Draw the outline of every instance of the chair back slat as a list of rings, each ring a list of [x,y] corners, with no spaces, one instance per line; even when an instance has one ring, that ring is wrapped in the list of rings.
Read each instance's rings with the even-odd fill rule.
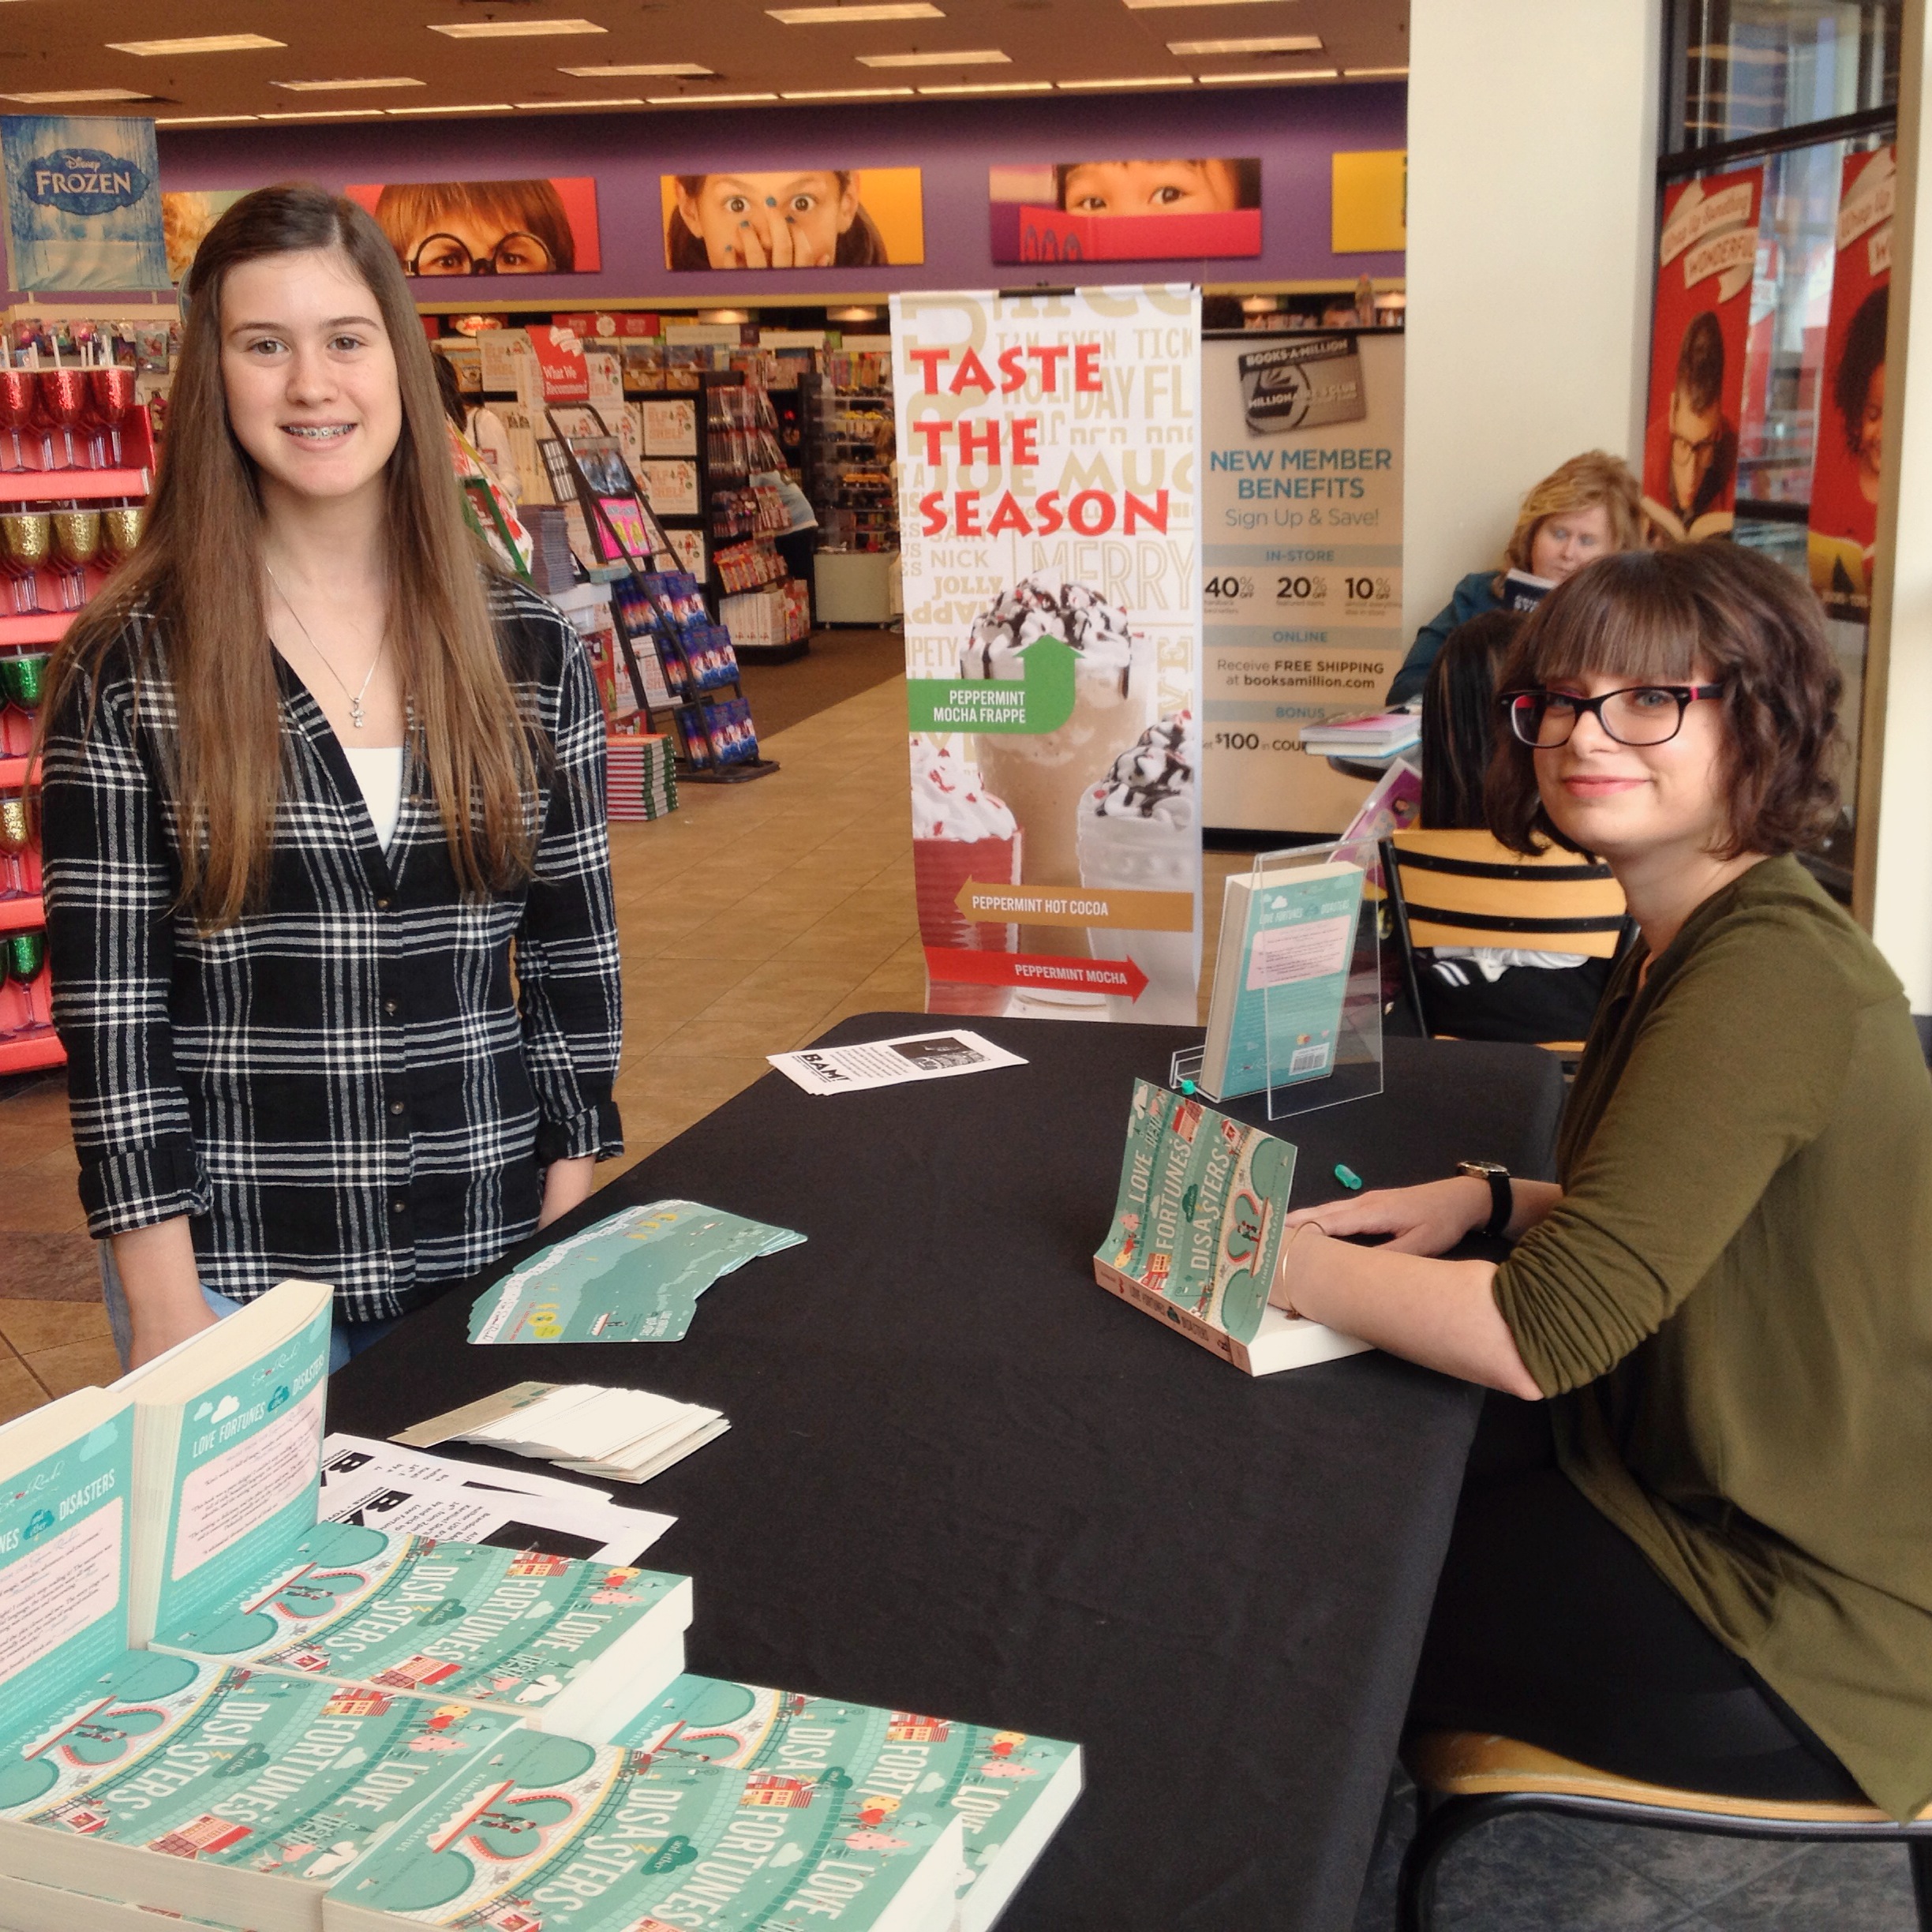
[[[1531,856],[1511,852],[1484,831],[1410,829],[1391,837],[1411,945],[1511,947],[1604,958],[1616,954],[1627,916],[1624,896],[1607,867],[1557,848]]]

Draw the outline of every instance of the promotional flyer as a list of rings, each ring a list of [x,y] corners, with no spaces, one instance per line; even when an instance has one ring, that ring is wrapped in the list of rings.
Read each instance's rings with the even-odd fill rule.
[[[1204,344],[1204,823],[1218,828],[1331,836],[1347,826],[1369,788],[1298,748],[1301,728],[1331,717],[1375,710],[1402,661],[1403,340],[1399,333],[1218,336]]]
[[[3,163],[7,202],[6,249],[10,286],[21,291],[157,290],[168,286],[154,122],[129,118],[10,115],[0,118],[0,163]]]
[[[1889,147],[1844,158],[1837,229],[1834,268],[1820,384],[1809,520],[1810,578],[1831,619],[1863,627],[1869,624],[1871,573],[1881,470],[1887,331],[1896,149]]]
[[[1199,295],[1186,286],[1015,294],[904,294],[892,301],[916,886],[930,1011],[1194,1024],[1200,943],[1199,453]]]
[[[1738,432],[1764,170],[1752,169],[1674,186],[1664,196],[1642,481],[1643,507],[1654,525],[1674,541],[1693,541],[1729,534],[1735,520]]]

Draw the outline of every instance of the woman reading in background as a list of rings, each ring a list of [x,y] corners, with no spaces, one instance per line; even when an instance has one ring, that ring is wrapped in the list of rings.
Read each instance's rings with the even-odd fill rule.
[[[1862,930],[1794,856],[1834,822],[1840,679],[1809,590],[1771,560],[1724,543],[1605,559],[1571,577],[1527,618],[1503,672],[1511,737],[1499,747],[1488,792],[1492,829],[1518,851],[1551,839],[1607,859],[1624,889],[1642,941],[1616,968],[1579,1069],[1557,1143],[1558,1183],[1514,1178],[1477,1159],[1458,1178],[1293,1213],[1273,1298],[1400,1355],[1490,1387],[1410,1705],[1413,1725],[1502,1733],[1612,1773],[1662,1784],[1757,1799],[1870,1799],[1902,1819],[1932,1797],[1932,1086],[1900,983]],[[1503,1263],[1436,1260],[1477,1229],[1517,1239]]]
[[[611,1091],[620,1035],[620,987],[604,811],[602,712],[580,640],[547,605],[490,568],[464,526],[430,354],[393,251],[366,212],[316,188],[290,185],[250,194],[221,218],[196,255],[167,450],[140,549],[73,623],[54,654],[42,719],[43,847],[55,1020],[66,1049],[81,1195],[102,1255],[108,1312],[125,1359],[139,1364],[290,1275],[334,1286],[339,1357],[588,1196],[593,1160],[621,1149]]]
[[[1391,706],[1406,704],[1420,695],[1430,665],[1451,632],[1458,625],[1503,605],[1505,577],[1512,569],[1552,584],[1563,582],[1586,564],[1601,556],[1636,549],[1644,540],[1639,481],[1620,460],[1598,450],[1571,459],[1535,486],[1524,499],[1500,568],[1473,572],[1461,579],[1449,604],[1419,631],[1385,700]]]

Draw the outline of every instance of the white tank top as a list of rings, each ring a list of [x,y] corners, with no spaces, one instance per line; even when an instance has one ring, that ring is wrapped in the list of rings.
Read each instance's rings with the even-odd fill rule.
[[[361,792],[379,841],[386,855],[391,844],[399,814],[405,747],[343,750]]]

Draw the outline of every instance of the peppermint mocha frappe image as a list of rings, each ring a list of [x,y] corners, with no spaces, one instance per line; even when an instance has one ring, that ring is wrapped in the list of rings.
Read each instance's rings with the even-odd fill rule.
[[[1190,710],[1164,716],[1116,758],[1108,772],[1084,792],[1077,811],[1076,837],[1081,884],[1089,889],[1173,893],[1183,897],[1191,909],[1201,861],[1199,799],[1200,743],[1197,724]],[[1109,994],[1111,1017],[1159,1024],[1195,1024],[1198,935],[1191,924],[1186,930],[1144,930],[1090,927],[1087,934],[1093,957],[1133,960],[1149,982],[1137,1000]]]
[[[1028,886],[1081,884],[1074,826],[1081,796],[1123,749],[1133,744],[1155,717],[1155,677],[1151,652],[1132,634],[1125,611],[1089,586],[1064,583],[1058,571],[1038,572],[1001,593],[975,622],[962,653],[961,676],[968,680],[1020,680],[1028,650],[1043,638],[1058,639],[1076,653],[1075,696],[1071,717],[1057,729],[1043,733],[981,733],[975,740],[984,784],[1009,808],[1024,836],[1022,880]],[[1083,956],[1087,949],[1083,927],[1020,926],[1018,950],[1026,953]]]
[[[1022,841],[1012,811],[985,789],[980,773],[968,762],[916,735],[910,738],[915,896],[920,934],[928,949],[1013,953],[1017,946],[1014,925],[969,921],[957,908],[959,894],[968,878],[983,884],[1013,885],[1020,878]],[[1007,988],[948,979],[942,964],[928,954],[928,1011],[996,1017],[1007,1009]]]

